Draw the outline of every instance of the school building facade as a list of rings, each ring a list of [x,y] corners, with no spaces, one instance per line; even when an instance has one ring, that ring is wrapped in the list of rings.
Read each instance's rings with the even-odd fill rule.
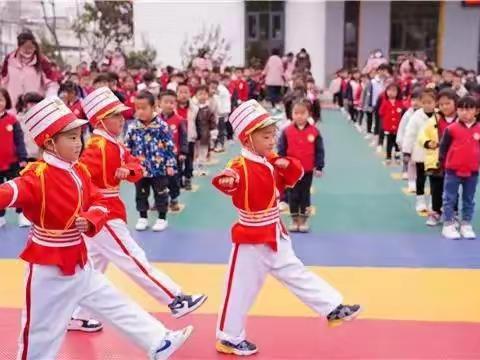
[[[180,51],[183,45],[206,28],[219,27],[222,36],[230,45],[228,65],[246,65],[252,57],[265,59],[273,48],[280,48],[283,52],[296,52],[305,47],[311,56],[313,73],[320,85],[324,85],[336,70],[344,66],[363,66],[370,52],[376,48],[393,57],[408,51],[423,51],[441,66],[451,68],[458,66],[480,70],[480,0],[454,1],[275,1],[229,1],[201,0],[153,2],[146,0],[134,0],[135,47],[141,48],[148,43],[157,50],[159,60],[165,65],[181,66]]]

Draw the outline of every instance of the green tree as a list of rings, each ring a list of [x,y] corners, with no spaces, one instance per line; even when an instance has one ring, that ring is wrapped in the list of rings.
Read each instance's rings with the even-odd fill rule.
[[[123,43],[132,39],[133,33],[133,11],[131,1],[127,0],[121,1],[95,1],[92,3],[87,2],[84,6],[83,12],[73,25],[73,29],[93,61],[100,61],[104,55],[106,49],[114,45],[118,46]]]

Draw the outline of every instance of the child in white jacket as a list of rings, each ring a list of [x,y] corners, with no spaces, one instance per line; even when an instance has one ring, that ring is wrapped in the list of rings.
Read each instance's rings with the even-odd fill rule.
[[[399,127],[396,138],[396,142],[402,152],[403,152],[402,148],[406,130],[408,124],[414,112],[421,108],[421,100],[422,88],[418,87],[413,89],[411,99],[411,107],[404,113],[400,122]],[[404,158],[403,161],[402,180],[408,180],[408,192],[416,192],[416,172],[415,163],[410,159]]]
[[[407,124],[402,144],[402,151],[404,155],[404,159],[413,161],[415,163],[416,173],[416,212],[424,212],[428,211],[427,202],[425,196],[425,187],[426,177],[424,165],[425,155],[424,150],[417,141],[419,135],[429,118],[433,115],[436,104],[436,92],[432,89],[426,89],[422,91],[421,102],[422,108],[414,112]]]

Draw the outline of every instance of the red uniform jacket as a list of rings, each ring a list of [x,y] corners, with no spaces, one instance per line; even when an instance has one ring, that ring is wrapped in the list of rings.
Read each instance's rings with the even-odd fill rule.
[[[125,100],[124,104],[129,107],[131,108],[129,109],[124,111],[122,114],[126,120],[130,120],[134,118],[135,112],[135,98],[137,94],[137,92],[135,91],[131,91],[125,90],[124,89],[123,94],[125,96]]]
[[[383,130],[389,133],[396,133],[398,129],[400,121],[404,111],[403,104],[402,100],[396,100],[392,103],[391,101],[386,98],[384,98],[381,103],[380,109],[379,110],[379,114],[382,120]]]
[[[0,114],[0,171],[7,171],[11,169],[13,165],[14,165],[21,161],[25,161],[27,159],[27,155],[25,147],[23,133],[20,125],[14,116],[5,112],[4,114]]]
[[[69,109],[74,113],[77,118],[82,119],[87,119],[87,118],[82,108],[80,99],[77,99],[76,101],[71,104],[68,105]]]
[[[175,146],[174,151],[177,156],[181,154],[185,156],[188,152],[187,127],[187,120],[175,113],[173,113],[168,117],[162,114],[160,114],[161,119],[167,123],[171,132],[173,141]]]
[[[475,123],[470,127],[459,121],[452,124],[445,129],[440,146],[440,161],[444,166],[446,170],[451,170],[461,177],[467,177],[472,175],[472,173],[478,173],[480,165],[480,123]]]
[[[224,193],[231,196],[234,205],[239,213],[239,221],[232,226],[232,239],[233,243],[250,244],[268,244],[272,249],[277,250],[277,240],[281,233],[287,234],[285,228],[280,219],[279,202],[279,191],[283,191],[287,187],[293,187],[303,175],[303,170],[299,160],[286,157],[290,162],[286,169],[277,168],[273,164],[279,157],[274,155],[268,160],[252,153],[246,149],[242,149],[242,156],[232,159],[225,170],[212,179],[212,184]],[[235,177],[237,181],[233,188],[228,188],[220,185],[219,180],[226,175]]]
[[[120,219],[127,221],[126,210],[123,202],[120,197],[120,181],[115,177],[115,173],[118,168],[123,167],[130,170],[130,175],[126,180],[133,183],[141,179],[144,171],[140,164],[140,160],[130,154],[130,153],[123,145],[118,143],[114,138],[104,131],[99,129],[95,129],[92,136],[87,143],[81,157],[81,161],[87,168],[91,175],[92,182],[99,190],[103,195],[106,206],[109,211],[107,220]]]
[[[243,102],[247,101],[249,98],[248,83],[243,79],[238,79],[236,80],[232,80],[229,85],[229,90],[232,95],[236,92],[238,99],[239,100]]]
[[[44,153],[44,160],[29,164],[20,177],[0,185],[0,208],[14,207],[23,209],[25,215],[33,224],[26,247],[19,257],[27,262],[35,264],[58,266],[64,275],[73,275],[77,265],[83,267],[87,261],[87,251],[83,237],[75,227],[75,221],[78,216],[86,218],[91,223],[91,230],[85,235],[93,236],[102,228],[106,220],[106,209],[100,195],[92,183],[87,169],[83,165],[68,163],[48,153]]]

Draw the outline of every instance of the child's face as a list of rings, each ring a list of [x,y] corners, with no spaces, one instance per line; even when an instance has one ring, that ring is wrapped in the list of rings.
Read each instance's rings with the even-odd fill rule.
[[[440,111],[445,115],[443,116],[449,117],[454,115],[456,110],[455,107],[455,101],[445,96],[441,96],[438,102],[438,104]]]
[[[352,78],[353,76],[353,79],[358,81],[359,80],[361,76],[360,72],[354,72]]]
[[[125,78],[124,84],[124,88],[128,90],[135,90],[135,83],[132,77],[129,76]]]
[[[204,90],[201,90],[196,93],[196,97],[198,101],[200,104],[204,104],[208,101],[209,97],[209,96],[208,92]]]
[[[243,78],[243,74],[242,70],[236,70],[235,72],[235,76],[239,79]]]
[[[151,105],[147,99],[135,99],[135,106],[136,116],[140,121],[149,123],[153,118],[154,110],[154,106]]]
[[[251,75],[251,70],[247,68],[248,69],[245,69],[243,73],[245,77],[250,77]]]
[[[176,99],[174,96],[168,95],[164,95],[159,101],[159,107],[162,113],[166,115],[169,115],[173,113],[175,108],[176,108]]]
[[[6,110],[6,106],[7,102],[4,96],[0,93],[0,113],[1,113]]]
[[[445,82],[450,83],[453,81],[453,73],[449,72],[451,71],[446,71],[444,72],[443,73],[443,77]]]
[[[103,87],[107,87],[109,86],[108,82],[104,81],[99,82],[93,84],[94,89],[97,89]]]
[[[217,84],[213,83],[212,82],[209,86],[209,92],[211,96],[215,95],[217,92]]]
[[[190,96],[190,91],[188,86],[183,86],[183,85],[177,88],[177,96],[178,102],[184,103],[190,100],[191,94]]]
[[[277,129],[275,125],[270,125],[270,126],[263,128],[257,130],[253,132],[247,141],[247,147],[255,153],[260,156],[266,157],[274,151],[276,144],[276,139]]]
[[[307,90],[310,91],[314,91],[315,89],[315,83],[313,82],[307,82]]]
[[[114,114],[112,115],[107,117],[100,123],[100,127],[103,122],[104,129],[111,134],[116,137],[121,135],[123,131],[125,122],[125,120],[122,114]]]
[[[416,110],[422,107],[422,102],[420,97],[416,97],[418,98],[413,98],[411,99],[412,105],[412,107]]]
[[[294,123],[298,126],[302,128],[306,125],[308,121],[309,115],[308,109],[302,104],[296,104],[292,110],[292,119]]]
[[[82,132],[81,127],[61,133],[57,135],[51,140],[46,143],[45,148],[58,156],[66,161],[71,162],[76,162],[80,155],[82,147],[81,136]]]
[[[425,95],[421,97],[422,109],[423,107],[424,112],[428,113],[432,113],[434,111],[436,104],[436,102],[434,98],[433,98],[429,95]]]
[[[396,99],[398,95],[398,91],[396,87],[392,86],[393,87],[389,87],[386,91],[387,97],[390,99]]]
[[[458,117],[461,122],[469,124],[475,121],[475,117],[477,112],[477,108],[458,108],[457,111]]]

